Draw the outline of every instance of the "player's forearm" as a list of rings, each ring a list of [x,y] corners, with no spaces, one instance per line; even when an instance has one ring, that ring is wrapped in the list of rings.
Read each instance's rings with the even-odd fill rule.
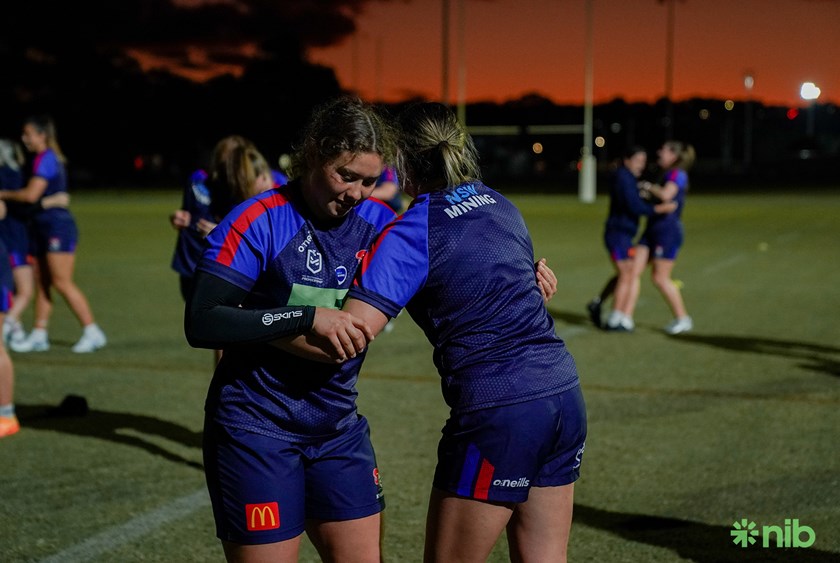
[[[300,334],[311,330],[315,308],[307,306],[285,307],[262,309],[244,309],[238,306],[247,296],[248,292],[211,274],[199,271],[196,275],[194,292],[186,308],[185,321],[185,336],[192,347],[218,349],[239,345],[269,342],[285,336]]]

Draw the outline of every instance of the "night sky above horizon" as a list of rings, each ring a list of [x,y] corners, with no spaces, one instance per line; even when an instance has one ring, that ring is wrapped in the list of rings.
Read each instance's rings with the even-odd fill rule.
[[[822,91],[818,102],[840,104],[840,0],[676,0],[672,99],[682,100],[696,97],[741,100],[748,97],[769,105],[804,106],[799,87],[804,82],[814,82]],[[581,104],[584,97],[585,12],[583,0],[464,0],[465,100],[502,102],[535,93],[562,104]],[[308,49],[309,60],[334,68],[343,88],[353,90],[367,99],[393,102],[416,96],[439,100],[442,94],[442,0],[371,0],[356,18],[356,32],[333,46]],[[652,102],[665,95],[667,6],[656,0],[593,0],[594,98],[596,103],[622,98],[630,102]],[[449,102],[456,102],[458,93],[458,0],[450,0],[450,29]],[[755,80],[750,93],[743,78],[749,73]]]

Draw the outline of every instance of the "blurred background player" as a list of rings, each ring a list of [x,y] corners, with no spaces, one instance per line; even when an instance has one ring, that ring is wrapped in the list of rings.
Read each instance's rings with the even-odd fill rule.
[[[14,302],[8,310],[3,325],[3,343],[8,344],[20,344],[25,338],[25,333],[19,320],[22,313],[31,301],[34,291],[34,279],[31,265],[27,259],[29,247],[28,227],[25,215],[21,208],[28,204],[10,202],[5,206],[6,212],[0,223],[0,239],[7,249],[14,282]],[[24,163],[23,151],[17,143],[6,139],[0,139],[0,190],[20,190],[24,184],[22,167]]]
[[[386,167],[379,179],[373,192],[372,196],[386,203],[398,214],[402,212],[403,208],[402,193],[399,184],[396,168],[392,166],[386,166]]]
[[[48,325],[53,309],[51,289],[55,288],[63,297],[83,328],[83,335],[72,347],[73,352],[80,353],[92,352],[105,346],[107,341],[104,333],[96,323],[86,296],[74,282],[75,252],[78,240],[78,229],[74,218],[67,207],[55,207],[47,208],[36,206],[33,216],[32,243],[35,259],[35,275],[37,290],[35,302],[35,319],[34,328],[26,338],[12,349],[18,352],[44,351],[49,350]],[[21,190],[0,190],[0,200],[36,204],[44,197],[67,192],[67,180],[64,156],[58,143],[55,126],[51,118],[44,116],[29,117],[24,123],[22,138],[25,148],[35,155],[31,176]]]
[[[65,191],[53,195],[42,197],[36,205],[10,201],[6,203],[6,214],[0,221],[0,239],[5,245],[8,252],[14,284],[14,297],[12,305],[6,315],[3,327],[2,340],[11,348],[20,347],[27,336],[19,319],[32,300],[35,284],[31,257],[29,253],[30,238],[28,233],[32,216],[37,208],[67,207],[69,203],[69,196]],[[24,156],[21,147],[16,142],[6,139],[0,139],[0,190],[20,190],[24,187],[23,172]]]
[[[193,284],[195,269],[204,249],[204,239],[224,216],[236,205],[252,196],[272,188],[279,182],[285,184],[287,180],[284,174],[271,170],[266,160],[251,141],[240,136],[234,135],[221,139],[214,148],[210,165],[210,174],[201,169],[194,171],[183,193],[182,206],[170,216],[171,225],[179,231],[171,266],[179,275],[181,293],[185,301],[189,300]],[[221,351],[216,350],[214,354],[215,362],[221,357]]]
[[[616,170],[610,190],[609,211],[604,230],[604,243],[609,254],[616,273],[606,284],[599,295],[586,305],[592,321],[597,327],[602,327],[601,313],[603,304],[610,295],[614,294],[613,307],[603,328],[618,331],[633,331],[634,323],[628,312],[628,305],[631,295],[637,295],[640,287],[638,278],[635,274],[633,258],[635,253],[634,240],[638,232],[640,217],[673,211],[677,206],[672,203],[660,203],[655,207],[643,199],[639,191],[638,181],[647,164],[647,154],[644,148],[639,146],[633,146],[625,151],[621,163]]]
[[[668,140],[657,152],[657,163],[664,172],[660,185],[643,184],[643,189],[658,201],[673,201],[678,207],[673,213],[652,215],[648,220],[647,226],[639,241],[634,259],[635,269],[635,277],[639,278],[650,261],[651,267],[651,276],[653,283],[665,300],[674,316],[673,320],[663,328],[666,333],[673,335],[693,330],[693,320],[687,313],[680,290],[671,277],[676,258],[684,240],[683,226],[681,218],[685,205],[689,182],[687,173],[695,161],[695,149],[690,145],[680,141]],[[631,316],[636,304],[637,294],[630,296],[628,307]]]
[[[6,437],[18,432],[21,427],[15,413],[14,398],[14,370],[12,362],[4,343],[0,341],[0,438]],[[0,321],[4,321],[6,312],[11,307],[13,282],[9,258],[5,246],[0,239]],[[0,218],[6,215],[6,207],[4,202],[0,201]]]

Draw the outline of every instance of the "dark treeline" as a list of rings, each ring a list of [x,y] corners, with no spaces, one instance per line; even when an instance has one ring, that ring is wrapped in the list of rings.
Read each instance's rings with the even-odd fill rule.
[[[139,186],[179,185],[194,167],[204,165],[216,140],[233,133],[251,137],[272,162],[288,151],[313,104],[342,92],[332,69],[308,64],[299,43],[292,39],[280,44],[275,39],[259,58],[249,62],[239,79],[228,75],[200,84],[162,71],[144,73],[135,61],[122,51],[70,44],[58,51],[0,44],[0,62],[10,80],[0,81],[0,137],[19,138],[22,120],[28,115],[46,113],[55,117],[60,141],[69,160],[73,188],[122,185]],[[669,105],[666,99],[653,104],[629,103],[619,99],[595,106],[594,136],[603,137],[603,146],[593,149],[603,173],[629,144],[642,144],[652,153],[668,136],[693,143],[699,156],[693,178],[724,178],[737,183],[765,182],[836,183],[840,154],[840,112],[834,104],[820,104],[791,113],[791,109],[738,101],[728,110],[723,100],[693,99]],[[529,185],[575,185],[582,134],[527,134],[528,125],[572,125],[582,123],[582,107],[558,105],[536,94],[502,104],[476,103],[465,108],[468,125],[518,125],[520,134],[495,136],[475,134],[487,179],[519,182]],[[534,143],[541,143],[542,152],[534,152]],[[402,103],[388,108],[398,112]]]

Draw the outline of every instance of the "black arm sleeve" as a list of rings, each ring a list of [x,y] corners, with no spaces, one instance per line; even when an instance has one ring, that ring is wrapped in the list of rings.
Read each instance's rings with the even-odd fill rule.
[[[197,272],[194,281],[193,291],[186,305],[184,325],[186,338],[191,346],[199,348],[220,349],[237,345],[268,342],[282,337],[304,333],[312,328],[315,312],[315,306],[298,306],[263,309],[244,309],[239,306],[247,296],[248,292],[214,275],[204,272]]]

